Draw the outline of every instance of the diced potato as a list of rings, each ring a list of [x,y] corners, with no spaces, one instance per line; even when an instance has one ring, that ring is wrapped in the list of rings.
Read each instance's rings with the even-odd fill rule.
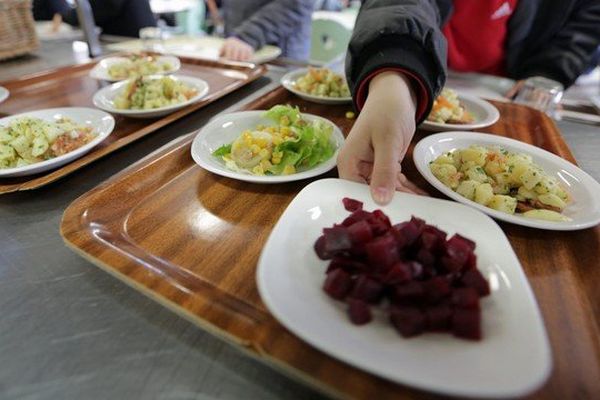
[[[568,192],[562,187],[559,184],[554,193],[566,203],[568,203],[570,200],[570,196]]]
[[[475,195],[477,187],[481,185],[481,183],[473,180],[467,180],[460,183],[455,191],[464,197],[469,199],[470,200],[474,200]]]
[[[488,150],[484,147],[472,145],[468,148],[461,150],[461,158],[463,162],[472,162],[476,165],[480,166],[484,166],[488,152]]]
[[[542,203],[546,205],[558,208],[562,210],[566,207],[566,203],[560,198],[556,195],[551,193],[547,193],[545,194],[541,194],[538,196],[538,200]]]
[[[431,163],[430,168],[433,174],[437,178],[445,185],[455,190],[458,187],[460,175],[459,174],[454,166],[449,164],[439,164]]]
[[[490,175],[494,175],[505,172],[506,170],[506,166],[501,160],[497,159],[485,163],[484,170]]]
[[[486,205],[490,202],[494,195],[492,187],[489,183],[485,183],[478,186],[475,191],[474,201],[482,205]]]
[[[540,180],[536,185],[534,189],[538,194],[555,193],[556,191],[559,187],[558,182],[554,178],[547,176],[543,176]]]
[[[503,195],[494,195],[487,205],[489,207],[496,210],[510,214],[514,214],[516,207],[518,201],[514,198],[509,196]]]
[[[532,163],[532,157],[529,155],[522,153],[508,153],[506,161],[509,166],[513,165],[515,167],[520,164],[528,165]]]
[[[462,162],[461,156],[460,154],[461,152],[457,150],[456,150],[452,152],[452,157],[454,162],[454,166],[458,169],[457,170],[461,168]]]
[[[497,174],[492,177],[495,183],[493,186],[494,194],[508,194],[513,186],[512,181],[511,174],[506,172]]]
[[[534,210],[527,211],[521,215],[525,216],[524,217],[536,219],[540,219],[550,221],[558,222],[571,221],[571,218],[565,216],[561,214],[554,211],[542,209],[536,209]]]
[[[520,186],[518,190],[517,199],[521,201],[532,200],[538,199],[537,198],[537,194],[535,191],[526,189],[524,186]]]
[[[452,156],[452,153],[445,153],[441,155],[434,160],[434,163],[439,164],[449,164],[454,165],[454,160]]]
[[[541,180],[543,176],[541,171],[533,166],[531,166],[518,178],[521,182],[526,188],[530,190],[534,188]]]
[[[511,174],[511,179],[514,184],[516,184],[520,185],[521,183],[520,177],[529,169],[530,165],[529,163],[521,162],[520,162],[516,164],[509,164],[509,171],[512,175]]]
[[[466,170],[465,173],[468,178],[468,179],[476,181],[482,183],[487,183],[488,181],[488,177],[484,170],[481,166],[472,166],[472,167]]]

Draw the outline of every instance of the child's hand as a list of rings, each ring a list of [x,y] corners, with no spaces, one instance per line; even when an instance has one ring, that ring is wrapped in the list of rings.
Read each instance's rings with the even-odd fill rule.
[[[401,172],[400,163],[406,152],[415,130],[415,117],[416,101],[410,83],[402,74],[394,72],[383,72],[373,78],[369,85],[369,93],[364,106],[339,155],[337,161],[339,174],[341,178],[370,184],[372,197],[378,203],[383,205],[390,202],[395,190],[424,194],[424,192],[406,178]]]
[[[237,38],[233,37],[228,37],[225,41],[220,51],[220,56],[227,59],[235,61],[248,61],[252,58],[254,54],[254,50],[250,45],[243,41]]]

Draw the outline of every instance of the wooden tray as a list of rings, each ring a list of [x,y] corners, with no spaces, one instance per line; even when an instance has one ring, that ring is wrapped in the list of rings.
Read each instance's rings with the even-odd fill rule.
[[[128,284],[200,326],[240,346],[251,354],[336,397],[365,398],[435,398],[431,394],[394,384],[349,366],[318,351],[289,332],[270,315],[260,300],[255,283],[255,270],[260,252],[272,228],[288,204],[308,181],[274,185],[251,184],[214,175],[195,165],[190,156],[192,134],[133,166],[76,200],[65,212],[61,226],[61,233],[67,245],[86,258]],[[503,224],[504,229],[521,261],[541,307],[553,350],[554,370],[547,384],[531,397],[561,399],[590,398],[598,394],[600,371],[600,337],[598,329],[600,302],[596,287],[600,287],[600,228],[574,232],[550,232]],[[486,130],[532,143],[574,162],[573,156],[552,121],[541,113],[518,105],[495,103],[502,115],[501,121]],[[328,117],[347,134],[353,122],[344,117],[348,107],[319,105],[305,102],[280,88],[246,107],[250,109],[265,109],[277,103],[297,104],[304,111]],[[436,192],[418,175],[410,158],[403,164],[408,176],[432,193]]]
[[[180,58],[182,64],[179,73],[198,77],[207,81],[210,87],[207,95],[200,101],[181,110],[160,118],[150,119],[135,119],[115,116],[116,124],[114,132],[105,140],[84,156],[60,168],[40,174],[16,178],[0,178],[0,194],[23,190],[35,189],[55,181],[100,158],[194,111],[199,109],[258,78],[266,72],[266,67],[243,63],[231,63]],[[95,92],[109,83],[90,78],[88,73],[99,61],[95,61],[86,64],[71,66],[0,83],[9,90],[11,94],[8,100],[0,105],[0,118],[28,111],[48,108],[73,106],[93,108],[92,98]]]

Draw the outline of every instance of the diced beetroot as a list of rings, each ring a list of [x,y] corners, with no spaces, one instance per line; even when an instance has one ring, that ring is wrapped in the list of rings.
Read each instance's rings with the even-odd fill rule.
[[[352,280],[350,274],[341,269],[335,269],[328,273],[326,279],[324,283],[323,290],[332,297],[339,300],[343,300],[352,288]]]
[[[426,308],[425,313],[427,321],[427,329],[431,331],[437,331],[437,332],[449,330],[452,316],[452,312],[451,308],[447,305],[443,304],[437,305],[432,305]]]
[[[327,269],[326,274],[335,269],[340,268],[351,274],[360,271],[365,271],[369,268],[367,265],[357,260],[350,258],[339,256],[335,256],[331,261]]]
[[[429,250],[433,253],[436,254],[444,248],[445,243],[447,234],[443,231],[434,226],[430,225],[425,225],[421,234],[420,240],[421,246]]]
[[[394,225],[393,229],[391,230],[395,237],[397,242],[398,248],[401,249],[411,246],[419,237],[421,232],[421,228],[415,223],[409,221]]]
[[[414,224],[419,230],[420,231],[423,229],[426,224],[426,223],[423,219],[413,216],[412,215],[410,222]]]
[[[352,242],[347,228],[343,226],[335,226],[331,228],[327,228],[323,229],[325,240],[324,248],[326,253],[330,254],[334,254],[348,250],[350,250],[352,246]]]
[[[352,290],[349,295],[350,298],[361,300],[370,303],[376,303],[380,301],[383,294],[384,287],[382,283],[365,275],[361,275],[357,278]]]
[[[363,301],[356,299],[351,298],[347,300],[348,306],[348,312],[350,320],[356,325],[363,325],[369,323],[372,319],[372,315],[368,304]]]
[[[478,292],[479,296],[486,296],[490,294],[490,287],[488,282],[478,269],[470,269],[465,271],[461,279],[461,282],[464,286],[469,287],[474,289]]]
[[[390,321],[399,333],[404,337],[410,337],[415,336],[423,332],[426,326],[426,318],[424,313],[415,307],[392,307],[390,310]]]
[[[447,280],[442,277],[435,277],[431,279],[423,282],[423,287],[426,296],[428,300],[432,303],[436,303],[444,297],[450,294],[451,289],[449,284]]]
[[[409,266],[411,270],[412,279],[416,279],[417,280],[423,277],[424,269],[422,264],[417,261],[406,261]]]
[[[475,250],[476,246],[475,242],[457,233],[451,238],[456,238],[456,240],[460,240],[464,243],[473,251]]]
[[[415,257],[417,261],[426,266],[431,266],[435,264],[436,258],[434,254],[429,250],[423,247],[421,247],[418,251]]]
[[[331,259],[334,255],[334,253],[328,252],[325,248],[325,239],[324,235],[321,235],[316,241],[314,245],[314,249],[317,255],[320,259],[325,260]]]
[[[404,305],[409,304],[407,305],[414,304],[420,301],[424,298],[425,293],[421,282],[415,281],[411,281],[404,284],[396,285],[393,290],[392,295],[392,301],[397,304]]]
[[[450,271],[462,270],[474,249],[474,243],[471,241],[457,234],[456,234],[446,242],[446,250],[442,261],[445,267]]]
[[[477,267],[477,258],[475,254],[476,253],[471,253],[468,258],[466,263],[464,267],[464,269],[476,269]]]
[[[471,309],[455,309],[452,316],[451,325],[452,333],[458,337],[473,340],[480,340],[482,336],[481,329],[481,316],[479,310]]]
[[[390,234],[381,236],[374,239],[365,246],[368,260],[370,264],[375,266],[388,267],[396,263],[399,259],[398,251],[394,237]]]
[[[381,222],[389,228],[392,226],[389,218],[382,210],[378,209],[377,209],[372,212],[372,220],[376,220]]]
[[[371,213],[361,209],[355,211],[342,222],[342,225],[347,226],[349,226],[359,221],[366,220],[370,219],[372,215]]]
[[[463,267],[458,261],[446,255],[443,255],[439,260],[441,265],[443,266],[445,271],[449,273],[455,273],[460,272]]]
[[[384,277],[383,282],[388,285],[394,285],[402,283],[407,282],[412,278],[412,270],[411,265],[405,262],[400,261],[394,264],[393,265]]]
[[[456,307],[474,309],[479,309],[479,294],[475,289],[468,287],[463,288],[454,288],[452,292],[451,297],[452,304],[456,306]]]
[[[355,223],[351,225],[347,228],[351,239],[352,243],[357,244],[364,244],[369,241],[373,238],[373,233],[372,229],[370,225],[366,220],[362,220]]]
[[[357,210],[362,210],[363,208],[363,203],[357,200],[345,197],[347,198],[342,198],[342,202],[344,206],[347,211],[353,212]]]

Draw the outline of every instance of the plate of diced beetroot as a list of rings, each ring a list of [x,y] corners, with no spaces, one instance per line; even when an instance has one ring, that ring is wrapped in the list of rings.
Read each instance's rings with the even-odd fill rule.
[[[478,211],[454,202],[397,192],[391,204],[379,209],[371,199],[367,186],[338,179],[323,179],[306,186],[290,204],[274,228],[260,257],[257,274],[259,292],[266,306],[281,323],[305,341],[326,353],[358,368],[395,382],[431,391],[458,396],[479,397],[516,397],[531,393],[545,382],[551,370],[551,353],[542,318],[521,266],[504,233],[491,218]]]

